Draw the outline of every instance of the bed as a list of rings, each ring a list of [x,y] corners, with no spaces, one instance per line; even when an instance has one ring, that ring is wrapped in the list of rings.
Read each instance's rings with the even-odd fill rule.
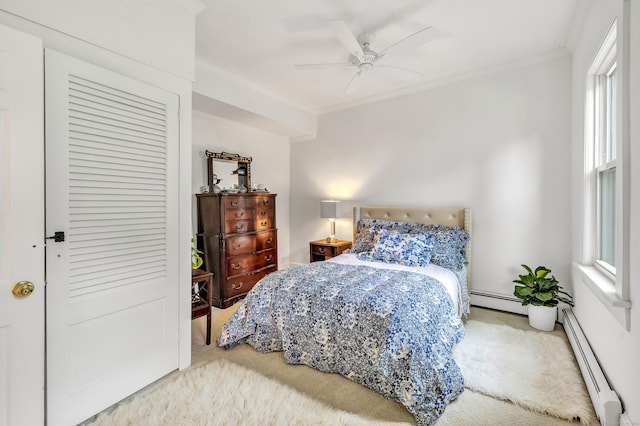
[[[431,425],[440,417],[448,404],[464,391],[464,379],[452,355],[453,348],[465,335],[461,317],[469,312],[471,214],[468,208],[450,208],[354,207],[354,243],[350,251],[326,261],[297,266],[270,274],[262,279],[243,300],[242,304],[224,325],[217,345],[229,349],[241,343],[248,343],[260,352],[283,351],[286,363],[304,364],[324,372],[337,373],[405,406],[414,416],[418,425]]]

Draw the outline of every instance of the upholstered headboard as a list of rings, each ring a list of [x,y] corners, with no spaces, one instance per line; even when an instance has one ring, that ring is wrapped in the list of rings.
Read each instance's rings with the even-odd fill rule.
[[[385,206],[355,206],[353,209],[353,233],[354,241],[357,228],[357,223],[360,218],[368,218],[411,223],[454,226],[458,226],[464,229],[471,236],[472,232],[471,209],[467,208],[447,207],[407,207]],[[468,263],[467,268],[467,287],[470,291],[471,277],[471,241],[469,241],[465,248],[465,257]]]

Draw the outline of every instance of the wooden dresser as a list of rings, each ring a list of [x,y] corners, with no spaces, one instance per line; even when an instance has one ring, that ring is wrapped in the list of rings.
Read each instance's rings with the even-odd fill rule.
[[[198,248],[204,252],[204,266],[207,271],[213,272],[212,304],[220,308],[230,307],[237,299],[244,297],[259,280],[266,275],[277,270],[278,266],[277,239],[275,200],[277,194],[250,192],[239,194],[197,194],[198,230]]]

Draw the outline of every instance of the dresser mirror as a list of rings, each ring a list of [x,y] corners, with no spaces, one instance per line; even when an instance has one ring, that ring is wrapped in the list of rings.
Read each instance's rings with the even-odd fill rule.
[[[205,154],[207,161],[207,169],[208,185],[211,189],[219,182],[218,179],[223,180],[222,187],[231,187],[233,184],[226,183],[230,176],[236,175],[238,188],[246,188],[247,192],[251,190],[251,167],[252,157],[244,157],[237,154],[222,152],[217,153],[206,150]]]

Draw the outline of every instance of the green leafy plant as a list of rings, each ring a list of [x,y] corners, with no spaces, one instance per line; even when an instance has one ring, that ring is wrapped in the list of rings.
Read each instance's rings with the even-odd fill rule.
[[[202,266],[203,262],[203,260],[201,256],[200,255],[204,253],[198,249],[196,245],[196,241],[193,237],[191,240],[192,245],[191,248],[191,257],[192,269],[198,269]]]
[[[527,272],[527,274],[519,275],[519,279],[512,281],[520,285],[515,285],[514,295],[522,300],[522,305],[525,306],[531,304],[537,306],[547,306],[552,307],[557,306],[560,301],[568,304],[574,306],[572,296],[563,291],[554,275],[548,276],[552,271],[544,266],[538,266],[534,271],[528,266],[523,264],[521,265]]]

